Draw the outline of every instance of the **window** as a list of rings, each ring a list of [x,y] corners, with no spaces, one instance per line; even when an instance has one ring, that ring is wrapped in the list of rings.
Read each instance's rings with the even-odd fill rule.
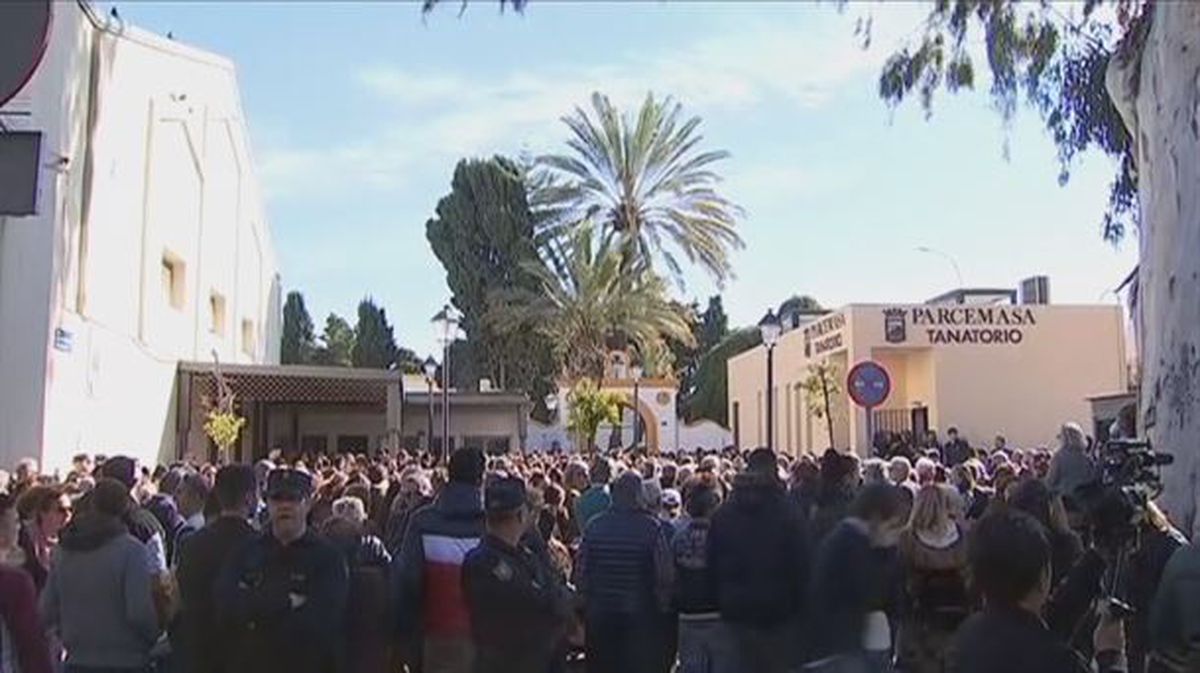
[[[741,448],[740,437],[740,406],[738,401],[732,402],[731,416],[733,440],[734,447]]]
[[[255,353],[255,335],[254,322],[249,319],[243,319],[241,325],[241,343],[242,350],[246,355],[253,356]]]
[[[337,439],[337,449],[339,453],[366,454],[368,451],[368,438],[364,435],[339,435]]]
[[[161,262],[161,276],[164,299],[170,307],[179,310],[183,309],[185,302],[185,264],[179,257],[168,251],[164,251]]]
[[[209,305],[210,307],[210,332],[221,337],[225,336],[226,326],[226,302],[224,296],[213,291],[210,295]]]
[[[324,454],[328,449],[328,438],[323,435],[302,435],[300,446],[302,452],[312,454]]]

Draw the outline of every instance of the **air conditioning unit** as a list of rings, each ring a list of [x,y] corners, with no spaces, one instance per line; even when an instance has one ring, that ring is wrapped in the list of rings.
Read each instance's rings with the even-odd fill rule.
[[[1044,305],[1050,303],[1049,280],[1047,276],[1039,275],[1022,280],[1020,284],[1019,298],[1020,304],[1033,304]]]

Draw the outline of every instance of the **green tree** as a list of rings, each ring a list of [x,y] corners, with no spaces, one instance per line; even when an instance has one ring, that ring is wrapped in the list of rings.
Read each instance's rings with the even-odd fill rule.
[[[560,275],[542,262],[528,262],[525,267],[540,280],[536,292],[520,288],[494,294],[489,317],[500,331],[510,333],[515,330],[537,331],[550,342],[560,370],[570,378],[602,378],[604,371],[610,338],[621,337],[631,342],[643,353],[661,347],[661,341],[668,338],[691,342],[692,337],[687,320],[666,296],[667,282],[642,266],[627,269],[621,256],[607,241],[597,243],[590,224],[583,224],[572,233],[565,263],[565,273]]]
[[[616,424],[620,422],[622,406],[630,401],[625,395],[612,391],[600,390],[595,382],[586,378],[578,381],[567,395],[568,408],[567,423],[568,430],[576,434],[585,451],[591,452],[595,447],[595,438],[601,424]]]
[[[549,343],[537,333],[516,331],[500,333],[485,321],[489,296],[499,291],[522,289],[536,292],[539,280],[523,266],[538,259],[534,230],[534,218],[528,202],[524,170],[515,163],[501,156],[486,160],[460,160],[455,169],[450,193],[438,201],[435,217],[426,222],[426,238],[446,272],[446,282],[453,295],[453,303],[462,315],[462,328],[469,344],[470,367],[456,367],[451,359],[452,374],[459,388],[476,388],[479,378],[488,377],[501,388],[525,391],[537,400],[549,392],[555,372]]]
[[[697,367],[694,389],[690,399],[682,412],[688,421],[707,419],[718,423],[724,427],[729,428],[728,409],[728,375],[727,364],[729,359],[762,343],[760,330],[756,327],[749,327],[733,331],[701,357]]]
[[[357,321],[354,331],[354,344],[351,356],[351,360],[354,367],[385,369],[397,361],[399,350],[395,341],[392,326],[388,323],[384,309],[376,305],[371,297],[366,297],[359,303],[357,314]]]
[[[287,296],[283,310],[283,321],[281,351],[280,355],[282,364],[307,364],[313,361],[315,350],[314,328],[312,319],[307,310],[302,294],[297,291],[290,291]]]
[[[683,118],[682,106],[671,98],[658,99],[648,95],[634,119],[620,113],[605,95],[593,93],[591,114],[580,107],[562,120],[571,130],[570,154],[543,156],[539,163],[561,181],[546,189],[547,200],[557,206],[561,225],[571,229],[585,220],[595,221],[601,235],[615,237],[631,264],[640,259],[649,267],[656,256],[663,260],[672,279],[682,284],[679,254],[708,271],[720,284],[731,276],[729,250],[744,246],[736,228],[740,209],[721,195],[715,187],[719,179],[712,166],[729,155],[724,151],[700,151],[699,117]]]
[[[355,334],[353,329],[346,320],[334,313],[330,313],[327,317],[320,345],[314,355],[314,362],[321,365],[347,367],[353,366],[352,356],[355,340]]]
[[[836,364],[828,361],[821,361],[809,365],[807,369],[807,375],[801,385],[805,393],[809,414],[815,418],[826,420],[829,448],[835,448],[833,420],[833,402],[842,392],[839,372]]]
[[[728,334],[728,318],[724,311],[720,295],[714,295],[709,298],[705,310],[701,312],[697,303],[693,302],[688,308],[689,316],[697,316],[692,322],[692,331],[695,344],[689,345],[678,341],[670,340],[669,345],[674,358],[675,374],[678,381],[677,404],[677,411],[685,417],[690,417],[689,409],[697,386],[697,374],[703,356],[722,341]]]

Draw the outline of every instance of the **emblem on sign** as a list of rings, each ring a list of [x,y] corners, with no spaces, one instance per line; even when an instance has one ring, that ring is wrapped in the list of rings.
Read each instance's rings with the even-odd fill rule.
[[[885,319],[884,323],[885,341],[888,343],[902,343],[907,340],[906,327],[906,309],[893,308],[884,310]]]

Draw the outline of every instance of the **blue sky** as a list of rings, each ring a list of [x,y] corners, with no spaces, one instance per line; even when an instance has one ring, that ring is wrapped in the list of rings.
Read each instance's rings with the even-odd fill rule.
[[[706,145],[733,153],[722,167],[725,194],[747,210],[741,228],[748,247],[733,258],[737,278],[722,291],[733,324],[751,323],[792,293],[809,293],[825,304],[922,301],[957,284],[950,262],[914,249],[933,246],[957,258],[967,285],[1013,287],[1023,276],[1046,273],[1055,302],[1114,301],[1109,292],[1135,264],[1135,238],[1114,249],[1098,233],[1113,165],[1103,156],[1084,157],[1066,188],[1057,186],[1054,149],[1033,113],[1023,112],[1006,131],[983,94],[942,97],[930,122],[914,104],[891,113],[875,94],[879,66],[891,49],[913,34],[923,8],[914,4],[851,6],[840,14],[833,3],[624,3],[532,1],[523,15],[499,13],[493,0],[475,0],[461,19],[454,1],[424,20],[414,3],[279,3],[117,2],[122,17],[137,25],[222,54],[235,60],[285,287],[303,291],[319,330],[328,311],[352,317],[358,300],[369,293],[385,306],[401,344],[427,354],[436,343],[429,319],[448,297],[442,269],[425,242],[424,228],[460,157],[557,151],[567,135],[559,119],[598,88],[626,106],[638,103],[647,91],[679,97],[688,112],[702,116]],[[873,17],[875,40],[865,52],[854,38],[855,20],[868,11]],[[718,290],[700,272],[690,272],[685,297],[705,297]]]

